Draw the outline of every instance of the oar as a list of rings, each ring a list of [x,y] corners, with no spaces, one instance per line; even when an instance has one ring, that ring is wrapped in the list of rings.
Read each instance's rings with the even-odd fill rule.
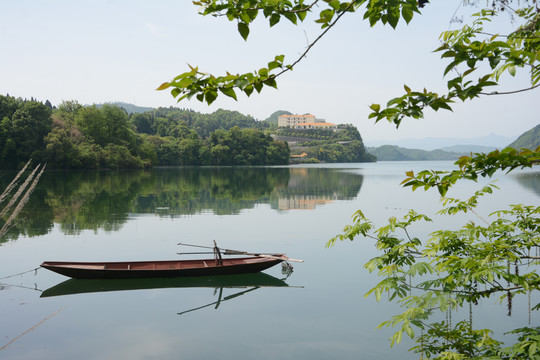
[[[280,256],[276,256],[268,254],[254,253],[229,249],[224,249],[220,248],[218,249],[223,250],[226,255],[248,255],[262,257],[267,258],[280,259],[285,261],[298,262],[304,262],[304,260],[290,258],[284,255]],[[202,248],[210,249],[214,249],[214,247],[205,246],[189,244],[182,243],[178,243],[178,245],[188,246]]]

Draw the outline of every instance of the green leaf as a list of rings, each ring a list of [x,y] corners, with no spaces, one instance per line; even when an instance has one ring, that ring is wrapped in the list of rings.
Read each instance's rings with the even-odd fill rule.
[[[532,342],[529,348],[529,356],[532,360],[535,357],[537,348],[537,342]]]
[[[402,9],[402,14],[403,18],[407,24],[412,20],[413,16],[413,12],[409,7],[405,7],[405,5]]]
[[[379,112],[381,107],[379,104],[372,104],[371,106],[370,104],[370,109],[371,109],[375,112]]]
[[[249,81],[247,79],[243,78],[238,78],[235,82],[235,86],[236,86],[242,90],[249,84]]]
[[[252,85],[247,85],[249,86],[246,86],[243,90],[245,94],[249,97],[250,96],[254,89]]]
[[[266,85],[277,89],[277,85],[276,81],[274,77],[271,77],[264,81],[265,86]]]
[[[406,325],[403,326],[407,334],[411,339],[414,338],[415,333],[414,332],[412,328],[408,325],[404,326]]]
[[[169,86],[170,88],[170,83],[168,82],[166,82],[162,84],[157,88],[155,89],[158,90],[163,90],[168,88]]]
[[[212,90],[209,90],[204,93],[204,95],[205,99],[208,105],[210,105],[214,102],[218,95],[216,91]]]
[[[246,12],[247,13],[242,13],[240,14],[240,18],[244,23],[249,24],[251,21],[251,19],[248,13]]]
[[[395,29],[396,28],[399,21],[399,10],[397,10],[389,9],[388,11],[387,18],[388,22],[391,26],[391,27]]]
[[[273,13],[270,18],[269,21],[270,26],[272,27],[277,24],[280,20],[281,16],[279,14],[275,13]]]
[[[172,84],[171,85],[176,87],[179,88],[185,88],[192,84],[193,83],[193,79],[190,77],[185,77],[187,78],[183,78],[178,81],[176,81]]]
[[[220,88],[219,90],[224,94],[236,100],[237,100],[237,97],[235,91],[231,88]]]
[[[276,68],[281,67],[281,64],[276,61],[272,61],[268,63],[268,70],[272,70]]]
[[[294,24],[296,25],[297,23],[297,18],[295,14],[293,13],[284,13],[283,16],[284,16],[290,21]]]
[[[174,88],[171,90],[171,94],[175,99],[181,92],[182,91],[178,88]]]
[[[250,32],[249,27],[246,23],[240,22],[238,24],[238,30],[244,40],[247,40],[249,33]]]
[[[341,4],[339,0],[334,0],[329,2],[329,6],[330,6],[335,10],[339,10]]]
[[[246,13],[250,16],[248,17],[252,20],[251,21],[255,20],[256,16],[257,18],[258,12],[258,11],[254,9],[249,9],[251,10],[247,10]]]

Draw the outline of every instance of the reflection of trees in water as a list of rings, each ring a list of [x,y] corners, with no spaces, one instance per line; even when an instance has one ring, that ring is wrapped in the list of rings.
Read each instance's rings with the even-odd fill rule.
[[[210,211],[220,215],[237,214],[242,210],[252,208],[258,204],[271,204],[272,208],[284,209],[278,205],[279,201],[309,201],[320,203],[337,200],[349,200],[357,196],[362,184],[362,176],[333,169],[260,167],[218,168],[205,167],[201,168],[164,168],[148,170],[118,171],[51,171],[43,175],[28,204],[21,214],[20,220],[7,238],[14,239],[21,235],[33,236],[47,234],[56,222],[65,234],[76,234],[83,230],[94,230],[117,231],[128,219],[130,214],[153,214],[172,217],[190,215]],[[0,187],[6,179],[10,176],[0,176]]]
[[[532,173],[527,173],[519,174],[513,177],[521,186],[533,192],[537,195],[540,196],[540,172],[530,172]]]
[[[275,186],[286,186],[289,177],[287,168],[262,168],[182,168],[160,169],[153,189],[146,193],[140,195],[135,204],[133,212],[140,213],[155,213],[156,209],[160,209],[159,214],[166,216],[191,215],[210,210],[221,215],[238,213],[243,209],[252,208],[257,204],[266,203]]]

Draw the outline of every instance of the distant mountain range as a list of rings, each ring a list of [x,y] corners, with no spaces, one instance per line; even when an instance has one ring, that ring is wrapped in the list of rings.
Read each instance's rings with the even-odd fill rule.
[[[377,157],[377,161],[414,161],[437,160],[456,160],[461,156],[466,155],[463,153],[444,151],[439,149],[430,151],[418,149],[409,149],[400,147],[393,145],[385,145],[377,147],[366,147],[367,152]]]
[[[124,109],[129,114],[138,113],[142,113],[154,110],[154,108],[150,107],[143,107],[123,102],[109,102],[105,103],[107,104],[119,107]],[[99,108],[105,104],[97,104],[95,105]]]
[[[472,153],[490,152],[496,149],[502,149],[506,147],[512,147],[516,149],[526,148],[532,150],[540,146],[540,125],[537,126],[522,134],[514,141],[515,138],[509,138],[492,134],[485,137],[474,139],[467,139],[466,142],[474,142],[475,144],[488,143],[491,145],[468,145],[468,144],[448,146],[440,146],[451,141],[455,143],[463,142],[463,139],[435,138],[396,141],[395,143],[408,143],[408,141],[415,141],[409,144],[414,148],[407,148],[395,145],[384,145],[376,147],[365,147],[368,152],[376,156],[378,161],[407,161],[430,160],[455,160],[461,156],[468,155]],[[429,147],[433,146],[433,141],[438,142],[438,148],[434,150],[425,150],[425,147]]]
[[[451,149],[451,151],[468,152],[491,151],[498,148],[501,149],[507,146],[515,140],[516,140],[517,136],[510,137],[492,134],[481,137],[462,139],[463,138],[433,138],[435,137],[417,139],[413,138],[396,140],[391,141],[379,140],[371,141],[367,139],[364,141],[367,147],[377,147],[383,145],[393,145],[404,148],[425,150],[446,149]]]

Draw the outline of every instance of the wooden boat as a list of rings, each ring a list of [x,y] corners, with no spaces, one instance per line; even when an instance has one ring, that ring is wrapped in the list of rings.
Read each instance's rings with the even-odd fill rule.
[[[267,269],[284,261],[291,260],[283,254],[272,254],[247,257],[242,257],[223,259],[211,259],[156,261],[114,262],[72,262],[46,261],[42,263],[41,267],[63,275],[77,279],[118,279],[179,277],[192,276],[209,276],[254,273]]]

